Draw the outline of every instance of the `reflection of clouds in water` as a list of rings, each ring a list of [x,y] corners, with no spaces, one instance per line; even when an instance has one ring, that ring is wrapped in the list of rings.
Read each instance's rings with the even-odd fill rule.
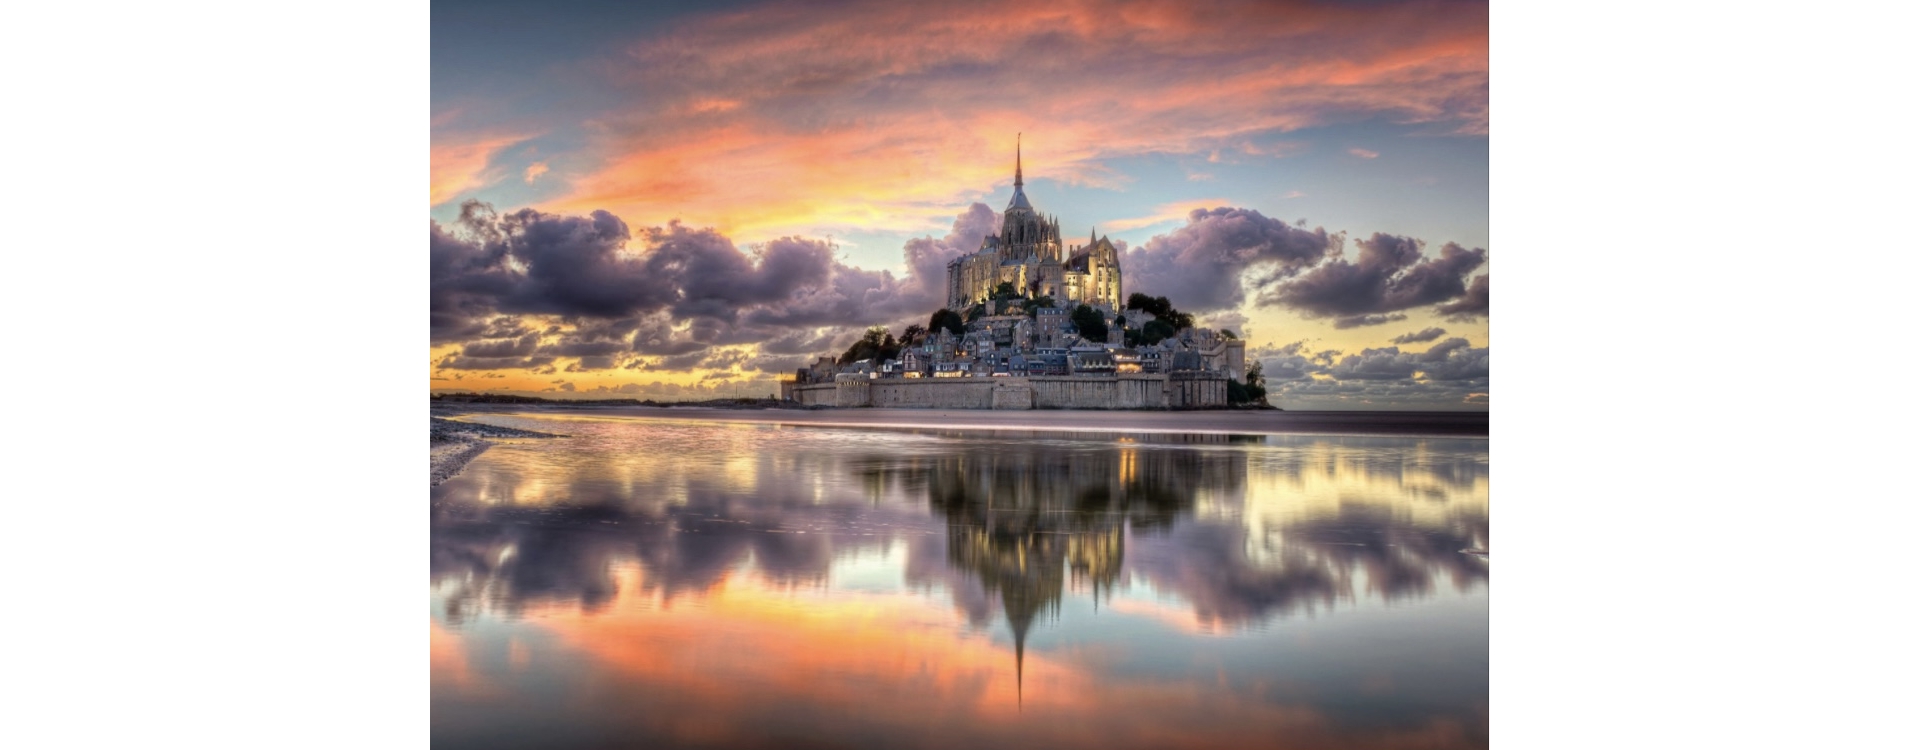
[[[1180,526],[1167,535],[1136,537],[1127,559],[1128,572],[1140,575],[1159,589],[1175,593],[1191,603],[1199,620],[1212,625],[1236,626],[1257,623],[1271,617],[1326,609],[1368,593],[1389,602],[1431,596],[1442,579],[1461,592],[1488,581],[1488,561],[1460,553],[1464,547],[1485,545],[1488,521],[1484,513],[1465,513],[1444,525],[1414,524],[1382,507],[1349,503],[1335,516],[1305,520],[1280,527],[1265,556],[1248,555],[1248,549],[1262,546],[1262,540],[1249,540],[1246,526],[1219,522],[1196,522]]]
[[[1485,441],[1336,438],[789,429],[569,423],[582,440],[496,447],[467,475],[436,489],[431,568],[451,624],[482,607],[515,614],[530,606],[567,605],[598,612],[621,595],[614,570],[637,565],[639,594],[664,600],[707,591],[737,570],[780,588],[826,586],[835,561],[863,551],[895,550],[907,586],[926,592],[943,588],[967,622],[979,628],[1003,614],[1018,637],[1072,590],[1108,598],[1135,575],[1187,601],[1201,621],[1233,627],[1373,596],[1388,601],[1431,596],[1444,584],[1463,591],[1487,581],[1486,561],[1459,554],[1462,548],[1488,546]]]
[[[615,569],[636,564],[642,572],[637,593],[668,599],[707,591],[749,560],[764,583],[781,588],[824,584],[835,557],[884,547],[889,537],[825,530],[845,526],[847,510],[828,507],[788,510],[771,519],[763,513],[737,513],[723,507],[696,506],[650,515],[591,508],[489,509],[476,519],[438,521],[432,529],[432,573],[435,584],[452,587],[444,595],[447,621],[457,624],[477,607],[515,615],[528,608],[551,605],[575,605],[588,612],[598,611],[618,594]],[[810,527],[822,530],[806,534],[792,532]]]
[[[1191,637],[1374,600],[1403,601],[1486,587],[1486,562],[1457,550],[1487,544],[1485,444],[1342,438],[1145,437],[926,431],[737,429],[717,438],[688,429],[659,436],[631,424],[556,428],[584,439],[497,446],[434,494],[431,534],[436,735],[504,745],[595,746],[610,736],[657,744],[752,745],[834,735],[864,745],[1120,747],[1265,741],[1316,747],[1484,746],[1484,672],[1474,647],[1484,642],[1484,623],[1425,633],[1439,658],[1407,664],[1343,630],[1361,617],[1317,629],[1312,648],[1273,641],[1248,654],[1248,639]],[[1204,660],[1240,654],[1217,673]],[[1075,604],[1089,596],[1100,602],[1093,613]],[[1184,630],[1139,626],[1151,618]]]

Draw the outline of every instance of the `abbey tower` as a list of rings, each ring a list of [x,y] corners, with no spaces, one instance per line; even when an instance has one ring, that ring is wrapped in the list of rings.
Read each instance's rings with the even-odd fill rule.
[[[954,259],[947,265],[948,308],[959,311],[989,298],[1000,283],[1010,283],[1021,296],[1054,298],[1056,305],[1070,307],[1080,304],[1098,305],[1117,312],[1123,300],[1119,253],[1107,238],[1089,236],[1089,243],[1064,255],[1058,219],[1036,213],[1025,193],[1020,151],[1017,144],[1014,194],[1006,209],[1000,234],[986,236],[977,252]]]

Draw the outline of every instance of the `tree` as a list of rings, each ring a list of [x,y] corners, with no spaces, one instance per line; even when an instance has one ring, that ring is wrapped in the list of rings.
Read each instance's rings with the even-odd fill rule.
[[[1235,340],[1239,338],[1234,332],[1229,329],[1221,329],[1220,334],[1224,339],[1231,340]]]
[[[1071,313],[1070,318],[1082,337],[1090,341],[1099,341],[1104,342],[1108,336],[1108,326],[1099,311],[1085,304],[1081,304]]]
[[[930,332],[944,329],[956,336],[964,335],[966,328],[966,320],[958,313],[950,309],[943,308],[932,315],[927,328]]]
[[[1155,319],[1142,326],[1140,342],[1144,345],[1149,345],[1158,343],[1163,340],[1174,337],[1177,333],[1177,329],[1170,323],[1163,319]]]
[[[992,294],[992,299],[996,300],[1009,299],[1020,296],[1011,282],[1001,282],[995,288]]]
[[[1129,296],[1126,306],[1127,310],[1139,310],[1146,311],[1157,316],[1156,307],[1164,312],[1166,301],[1164,297],[1157,299],[1139,292],[1135,292]]]
[[[1189,314],[1176,311],[1166,297],[1151,297],[1137,292],[1129,296],[1126,309],[1143,311],[1160,320],[1165,320],[1176,331],[1194,327],[1193,317]]]
[[[901,336],[900,340],[903,345],[911,345],[917,343],[925,337],[928,331],[926,327],[915,324],[907,327]]]
[[[1228,379],[1228,399],[1230,404],[1265,403],[1266,392],[1262,367],[1259,361],[1255,360],[1245,374],[1245,382],[1235,379]]]
[[[1029,318],[1037,318],[1037,314],[1040,309],[1055,306],[1055,300],[1050,296],[1039,296],[1031,299],[1026,309]]]
[[[888,329],[882,326],[875,326],[866,330],[862,337],[847,349],[838,360],[839,364],[847,364],[866,359],[881,359],[888,358],[885,351],[887,347],[892,347],[896,356],[898,349]]]

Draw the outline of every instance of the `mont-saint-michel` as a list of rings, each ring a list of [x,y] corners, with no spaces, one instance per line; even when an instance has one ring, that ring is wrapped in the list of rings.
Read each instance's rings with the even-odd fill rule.
[[[898,337],[877,326],[841,354],[824,356],[781,382],[781,400],[810,406],[964,409],[1204,409],[1265,403],[1259,363],[1248,369],[1244,343],[1231,331],[1198,327],[1168,299],[1137,292],[1127,297],[1119,252],[1111,240],[1090,229],[1085,245],[1066,243],[1058,219],[1037,210],[1025,192],[1021,151],[1016,143],[1013,190],[997,234],[986,235],[977,251],[952,259],[946,266],[947,306],[933,313],[925,326],[911,325]]]

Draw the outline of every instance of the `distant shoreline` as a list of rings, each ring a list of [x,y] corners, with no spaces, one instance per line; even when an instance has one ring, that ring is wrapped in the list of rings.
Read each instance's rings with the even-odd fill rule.
[[[434,414],[589,413],[637,418],[769,423],[803,426],[909,429],[973,429],[1066,432],[1316,435],[1488,439],[1490,412],[1426,411],[1134,410],[1042,410],[1018,411],[804,407],[771,399],[724,399],[728,402],[763,402],[785,406],[755,406],[744,403],[651,405],[620,402],[516,403],[433,403]]]

